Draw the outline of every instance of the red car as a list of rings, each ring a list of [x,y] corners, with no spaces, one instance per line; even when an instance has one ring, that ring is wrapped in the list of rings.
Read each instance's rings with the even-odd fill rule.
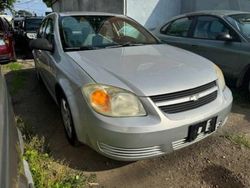
[[[13,29],[12,27],[6,19],[2,17],[0,17],[0,64],[7,63],[16,59],[14,45]]]

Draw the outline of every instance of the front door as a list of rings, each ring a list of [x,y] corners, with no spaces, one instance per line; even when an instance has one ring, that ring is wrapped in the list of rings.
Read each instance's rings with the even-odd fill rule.
[[[229,84],[234,85],[236,80],[239,76],[244,67],[249,63],[249,57],[250,57],[249,53],[246,53],[247,49],[245,44],[241,42],[239,37],[236,32],[231,29],[219,18],[212,16],[200,16],[196,18],[196,23],[192,31],[192,38],[190,51],[194,52],[210,60],[219,66],[222,70]],[[231,35],[233,39],[232,41],[224,41],[219,39],[218,36],[223,33],[227,33]]]

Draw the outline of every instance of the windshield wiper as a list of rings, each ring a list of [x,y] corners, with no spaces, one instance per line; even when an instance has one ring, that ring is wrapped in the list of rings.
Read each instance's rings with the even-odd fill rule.
[[[137,46],[141,46],[145,44],[141,43],[134,43],[126,42],[128,43],[118,44],[107,46],[104,48],[118,48],[122,47]]]
[[[75,51],[88,50],[93,50],[98,49],[96,47],[88,46],[84,46],[80,47],[68,47],[64,49],[67,51]]]

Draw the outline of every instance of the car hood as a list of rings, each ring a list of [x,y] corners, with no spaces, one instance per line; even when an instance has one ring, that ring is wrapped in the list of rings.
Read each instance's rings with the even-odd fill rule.
[[[149,96],[175,92],[200,86],[216,80],[216,75],[213,64],[206,59],[187,51],[178,48],[163,44],[158,45],[151,45],[117,48],[106,49],[86,51],[68,52],[67,53],[74,61],[98,83],[111,85],[132,91],[139,96]]]

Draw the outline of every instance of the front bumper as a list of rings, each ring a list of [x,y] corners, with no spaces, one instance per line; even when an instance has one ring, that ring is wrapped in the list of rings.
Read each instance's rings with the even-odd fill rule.
[[[227,88],[222,92],[220,93],[216,100],[211,103],[196,109],[181,113],[173,114],[165,114],[156,107],[155,109],[149,112],[148,116],[131,118],[111,118],[102,116],[93,112],[88,114],[87,127],[87,131],[82,130],[81,132],[87,132],[87,137],[84,142],[89,145],[98,152],[112,159],[123,161],[133,161],[163,155],[187,146],[199,141],[212,134],[202,134],[197,137],[197,139],[192,142],[187,142],[186,139],[188,135],[188,131],[190,126],[206,121],[217,116],[216,128],[223,126],[226,122],[231,109],[232,103],[232,95],[230,90]],[[78,138],[81,142],[81,138],[78,134]],[[147,104],[148,99],[143,102]],[[152,102],[150,105],[154,105]]]
[[[0,63],[7,63],[11,61],[11,54],[2,54],[4,55],[0,55]]]

